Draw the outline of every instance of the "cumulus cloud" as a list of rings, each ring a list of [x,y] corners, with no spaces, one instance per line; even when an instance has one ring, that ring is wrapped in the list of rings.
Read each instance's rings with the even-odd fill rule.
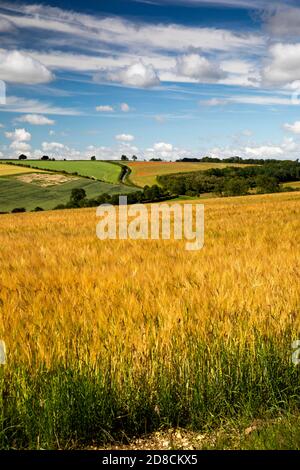
[[[25,152],[30,151],[31,147],[30,144],[29,144],[25,142],[21,142],[15,141],[11,143],[10,148],[16,151],[17,152]]]
[[[154,143],[152,147],[146,149],[143,153],[144,158],[148,159],[155,158],[159,158],[164,159],[168,161],[174,161],[177,159],[185,157],[191,157],[192,155],[191,151],[183,148],[179,148],[170,143],[162,142]]]
[[[108,105],[100,105],[96,107],[96,111],[99,112],[114,112],[114,108],[112,106]]]
[[[255,143],[246,146],[234,147],[228,146],[223,148],[217,147],[211,149],[207,149],[205,153],[212,157],[218,157],[222,158],[231,157],[235,155],[238,155],[244,158],[281,159],[294,159],[299,157],[300,145],[291,137],[283,139],[282,143],[274,143],[270,142],[261,144]]]
[[[300,121],[297,121],[292,124],[287,123],[283,125],[286,130],[295,134],[300,134]]]
[[[130,134],[119,134],[115,136],[115,139],[122,142],[131,142],[136,138],[132,135]]]
[[[253,147],[245,147],[245,154],[251,157],[264,158],[272,158],[281,157],[283,153],[283,149],[279,146],[265,145],[261,146]]]
[[[19,128],[21,129],[16,129],[12,132],[5,132],[6,137],[11,140],[16,141],[30,141],[31,139],[31,134],[24,129],[25,128]]]
[[[53,151],[66,149],[66,147],[64,144],[57,142],[44,142],[43,141],[42,146],[43,151],[47,152],[51,152]]]
[[[31,84],[47,83],[54,78],[52,73],[41,63],[27,54],[25,54],[15,50],[16,51],[10,51],[0,52],[0,79],[5,81],[14,83]]]
[[[5,136],[13,142],[9,145],[11,149],[17,152],[26,152],[30,150],[31,148],[30,144],[26,143],[31,140],[31,134],[28,132],[23,128],[18,128],[11,132],[5,132]]]
[[[128,104],[126,103],[121,103],[120,107],[122,112],[129,112],[130,110],[130,108]]]
[[[300,8],[284,7],[275,9],[273,14],[269,15],[267,19],[267,27],[269,31],[272,35],[281,36],[293,36],[291,35],[299,36],[300,20]]]
[[[139,61],[131,64],[130,66],[118,69],[107,73],[106,76],[109,80],[120,83],[124,85],[129,86],[140,88],[150,88],[159,85],[160,81],[157,73],[151,64],[145,65],[143,61],[139,59]]]
[[[278,85],[285,85],[300,79],[300,43],[291,44],[285,43],[278,43],[271,46],[269,52],[270,58],[263,70],[263,78],[268,83]]]
[[[155,151],[164,152],[172,152],[173,148],[173,145],[169,143],[161,142],[157,142],[159,143],[155,143],[153,147]]]
[[[17,118],[17,121],[21,122],[25,122],[30,124],[33,125],[54,125],[55,123],[55,121],[48,118],[42,115],[36,114],[28,114],[23,116],[22,116],[19,118]]]
[[[197,54],[188,54],[177,58],[177,64],[176,69],[179,74],[192,78],[200,82],[213,82],[225,77],[225,73],[221,69],[219,65],[214,63],[210,61],[206,58]]]

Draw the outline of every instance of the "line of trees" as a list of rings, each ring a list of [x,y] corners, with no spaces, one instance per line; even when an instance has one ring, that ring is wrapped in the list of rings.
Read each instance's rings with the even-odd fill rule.
[[[206,193],[214,193],[220,196],[230,196],[243,195],[257,193],[272,193],[287,190],[291,191],[291,188],[285,189],[281,186],[282,183],[300,180],[300,163],[297,161],[276,161],[259,166],[235,167],[227,167],[222,169],[214,168],[203,171],[187,173],[180,173],[169,175],[162,175],[158,177],[158,181],[162,185],[164,189],[175,195],[180,195],[197,196]]]
[[[167,200],[173,197],[168,190],[162,188],[157,185],[150,186],[145,186],[144,189],[126,194],[115,194],[111,195],[106,193],[102,194],[95,198],[87,198],[86,191],[82,188],[73,188],[71,194],[69,202],[66,204],[59,204],[53,209],[68,209],[73,208],[96,207],[103,204],[119,205],[119,196],[127,196],[127,204],[146,203],[157,202]]]
[[[256,159],[252,158],[244,159],[238,156],[228,157],[230,158],[221,159],[217,157],[211,157],[205,156],[207,157],[197,158],[187,158],[187,157],[180,159],[176,160],[176,162],[195,163],[195,162],[204,163],[224,163],[254,165],[261,165],[274,163],[278,163],[279,161],[280,160],[272,159]],[[292,160],[289,162],[293,162]],[[298,160],[295,161],[298,162]]]

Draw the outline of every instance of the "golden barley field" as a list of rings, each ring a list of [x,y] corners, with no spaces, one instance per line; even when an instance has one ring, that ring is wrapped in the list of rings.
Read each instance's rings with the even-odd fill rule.
[[[1,164],[0,165],[0,177],[3,176],[8,176],[22,174],[28,173],[32,173],[34,171],[30,168],[27,168],[15,165]],[[35,172],[44,172],[41,170],[35,170]]]
[[[240,164],[213,163],[201,162],[148,162],[137,161],[135,162],[126,162],[126,165],[132,170],[129,178],[131,182],[138,186],[143,187],[147,185],[151,186],[158,183],[157,180],[157,176],[185,172],[204,171],[213,168],[224,168],[228,166],[236,167],[240,167]],[[246,164],[241,166],[247,166]]]
[[[70,441],[89,442],[97,437],[100,442],[117,437],[123,432],[136,434],[169,424],[196,428],[230,417],[245,415],[256,416],[299,406],[299,369],[291,363],[291,341],[300,338],[300,192],[205,200],[205,244],[202,250],[193,252],[184,250],[185,241],[163,240],[99,240],[96,236],[97,219],[94,208],[1,216],[0,233],[0,339],[6,340],[7,364],[2,367],[2,426],[1,445],[36,448],[40,445],[51,449]]]

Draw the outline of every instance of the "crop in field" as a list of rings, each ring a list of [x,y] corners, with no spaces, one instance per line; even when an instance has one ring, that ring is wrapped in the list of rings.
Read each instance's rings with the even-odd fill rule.
[[[65,161],[59,160],[53,161],[31,160],[22,161],[14,160],[13,163],[19,166],[32,166],[43,170],[58,171],[65,171],[68,173],[78,173],[79,176],[94,178],[109,183],[118,183],[121,170],[121,166],[108,162],[80,160],[82,161]]]
[[[95,233],[97,218],[93,209],[2,216],[0,230],[0,337],[7,345],[7,363],[0,371],[0,447],[5,448],[73,448],[92,444],[101,445],[112,440],[135,436],[161,428],[179,426],[199,431],[219,425],[224,422],[276,416],[281,413],[292,412],[299,407],[300,369],[291,362],[291,342],[300,337],[300,292],[299,285],[300,263],[300,193],[284,193],[271,195],[207,200],[205,204],[206,218],[205,246],[201,251],[187,252],[181,240],[97,240]]]
[[[162,175],[185,172],[189,172],[205,170],[212,168],[224,168],[227,166],[241,166],[237,164],[209,163],[179,162],[126,162],[126,165],[131,169],[131,173],[129,179],[132,183],[138,186],[143,187],[147,185],[151,186],[158,183],[156,177]]]
[[[288,188],[300,189],[300,181],[295,181],[293,182],[288,182],[283,184],[283,187]]]
[[[23,174],[32,173],[33,171],[31,168],[19,167],[11,165],[1,164],[0,165],[0,177],[5,176],[15,175],[19,174]],[[38,170],[36,171],[41,172],[41,170]],[[1,179],[0,181],[1,183]]]
[[[66,204],[69,200],[73,188],[83,188],[86,192],[88,197],[92,198],[104,193],[113,194],[122,194],[132,192],[135,190],[126,185],[116,184],[111,184],[79,177],[71,178],[67,176],[69,182],[43,187],[35,183],[23,182],[12,176],[0,178],[0,211],[10,211],[17,207],[25,207],[27,211],[35,209],[38,205],[44,209],[52,209],[59,204]],[[61,177],[63,175],[55,174],[55,176]]]

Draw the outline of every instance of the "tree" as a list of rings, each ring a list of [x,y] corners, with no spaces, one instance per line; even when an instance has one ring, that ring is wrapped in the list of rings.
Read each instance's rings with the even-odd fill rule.
[[[96,156],[92,156],[91,159],[91,161],[96,161]]]
[[[121,161],[128,161],[129,160],[127,156],[126,155],[122,155],[121,157]]]
[[[82,188],[73,188],[71,193],[70,202],[73,204],[77,205],[86,197],[86,193],[84,189]]]
[[[136,161],[137,160],[137,156],[135,155],[133,155],[132,158],[133,161]]]
[[[256,178],[256,184],[258,188],[258,192],[263,193],[272,193],[277,192],[281,189],[280,188],[277,178],[275,177],[265,175],[261,175]]]
[[[23,154],[22,153],[19,157],[19,160],[26,160],[27,158],[27,156]]]
[[[21,213],[26,212],[26,209],[24,208],[15,208],[10,212],[15,213]]]
[[[225,183],[225,195],[229,196],[233,196],[246,195],[248,191],[249,187],[247,180],[242,178],[234,177],[235,178],[228,179]]]
[[[43,156],[42,156],[41,160],[45,160],[43,161],[48,160],[49,160],[49,156],[45,155]]]

